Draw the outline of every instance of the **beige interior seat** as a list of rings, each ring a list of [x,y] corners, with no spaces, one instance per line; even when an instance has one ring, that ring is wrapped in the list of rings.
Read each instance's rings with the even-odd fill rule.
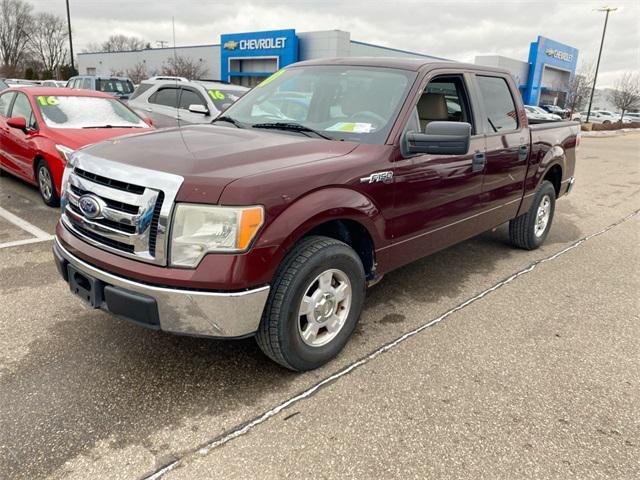
[[[421,97],[418,103],[417,108],[421,131],[423,132],[428,123],[434,121],[447,121],[449,118],[447,108],[445,95],[436,93],[424,93]]]

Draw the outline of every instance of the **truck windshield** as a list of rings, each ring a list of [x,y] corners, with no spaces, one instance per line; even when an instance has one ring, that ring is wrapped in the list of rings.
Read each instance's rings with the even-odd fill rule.
[[[250,127],[258,124],[263,128],[269,124],[295,124],[320,132],[333,139],[354,141],[364,143],[384,143],[407,93],[417,73],[398,69],[331,65],[321,66],[295,67],[278,71],[258,85],[225,111],[224,116]]]
[[[35,97],[36,103],[46,124],[52,128],[134,128],[143,128],[148,126],[143,120],[116,99],[81,96],[40,96]]]

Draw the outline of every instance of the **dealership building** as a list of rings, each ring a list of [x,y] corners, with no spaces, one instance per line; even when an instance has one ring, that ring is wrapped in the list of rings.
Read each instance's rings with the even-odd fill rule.
[[[160,74],[163,66],[175,55],[185,57],[198,64],[203,73],[202,78],[220,80],[251,87],[279,69],[298,61],[330,57],[408,57],[438,60],[448,60],[434,55],[387,47],[353,40],[349,32],[338,30],[307,32],[298,32],[293,29],[271,31],[222,34],[218,44],[148,49],[122,52],[82,53],[78,55],[78,68],[81,75],[125,75],[142,64],[149,76]],[[551,103],[563,104],[568,89],[570,78],[574,75],[578,51],[574,48],[540,36],[531,44],[528,62],[496,55],[483,55],[476,57],[475,63],[505,68],[510,71],[517,81],[526,104]]]

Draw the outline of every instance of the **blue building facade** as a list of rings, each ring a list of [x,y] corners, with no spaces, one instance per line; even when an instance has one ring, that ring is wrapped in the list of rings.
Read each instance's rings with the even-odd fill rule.
[[[530,105],[538,105],[541,101],[541,97],[548,93],[550,97],[558,98],[559,94],[566,94],[570,83],[575,73],[579,51],[575,48],[542,36],[538,36],[536,41],[531,42],[528,61],[529,67],[527,82],[522,92],[524,103]]]
[[[298,38],[294,29],[256,32],[238,33],[221,35],[220,64],[221,79],[248,86],[253,86],[261,80],[281,68],[298,61],[299,55]]]

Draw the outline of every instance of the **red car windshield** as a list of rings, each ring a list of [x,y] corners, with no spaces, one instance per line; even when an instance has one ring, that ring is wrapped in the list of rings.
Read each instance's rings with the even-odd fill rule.
[[[64,128],[68,129],[87,128],[144,128],[149,127],[143,120],[117,100],[97,97],[79,96],[35,96],[36,103],[45,123],[52,128]]]

